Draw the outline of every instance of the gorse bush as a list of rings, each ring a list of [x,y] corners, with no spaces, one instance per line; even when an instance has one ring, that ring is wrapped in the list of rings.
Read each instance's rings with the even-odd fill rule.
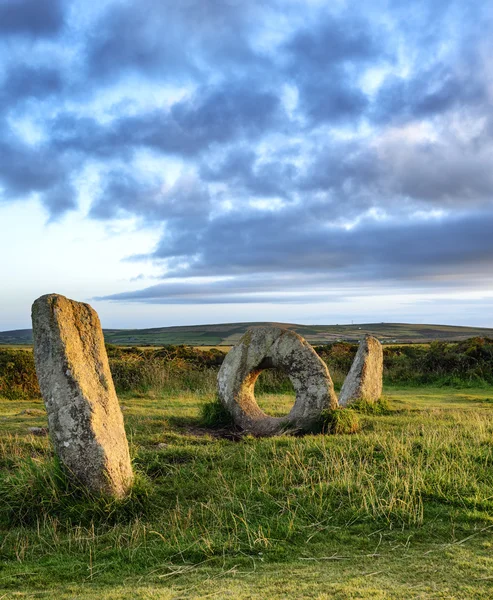
[[[396,346],[383,346],[384,363],[384,383],[390,384],[425,385],[470,385],[493,384],[493,339],[475,337],[464,341],[455,343],[435,342],[428,345],[411,344]],[[357,350],[357,345],[343,342],[314,347],[317,352],[327,364],[336,385],[340,382],[340,373],[346,374],[349,370]]]
[[[428,347],[416,346],[404,346],[384,348],[384,378],[390,383],[413,383],[418,385],[427,384],[456,385],[468,384],[473,385],[493,383],[493,340],[475,337],[459,343],[449,344],[442,342],[433,342]]]
[[[10,399],[23,399],[41,397],[36,374],[33,355],[30,351],[26,350],[0,349],[0,396]]]
[[[113,379],[118,393],[167,393],[190,392],[215,393],[217,373],[226,353],[217,349],[200,350],[190,346],[168,346],[156,349],[140,349],[136,347],[120,347],[108,345],[107,350]],[[433,342],[429,345],[384,346],[384,383],[400,385],[428,385],[473,386],[493,384],[493,339],[475,338],[456,343]],[[0,349],[0,396],[11,399],[20,399],[40,396],[34,365],[33,354],[28,350],[15,350],[7,348]],[[314,347],[318,354],[327,364],[336,389],[340,388],[353,362],[358,345],[341,342]],[[292,392],[292,385],[287,375],[278,369],[269,369],[260,374],[256,384],[256,392],[261,393],[283,393]]]
[[[185,346],[169,346],[164,348],[140,350],[136,348],[124,348],[108,345],[107,350],[112,374],[117,392],[150,391],[158,392],[163,391],[175,392],[182,391],[198,391],[206,393],[215,390],[217,371],[224,357],[224,353],[215,349],[204,351]]]

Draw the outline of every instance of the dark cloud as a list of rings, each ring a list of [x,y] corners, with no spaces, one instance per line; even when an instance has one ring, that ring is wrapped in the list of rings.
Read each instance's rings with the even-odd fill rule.
[[[367,143],[359,141],[343,141],[327,143],[317,148],[307,166],[299,183],[301,189],[305,191],[314,190],[336,190],[340,195],[345,190],[359,193],[362,186],[367,188],[375,183],[381,176],[381,166],[376,148]]]
[[[490,234],[493,223],[493,212],[477,215],[393,224],[373,222],[348,230],[330,229],[327,224],[305,223],[298,222],[299,228],[292,228],[287,237],[272,236],[277,228],[285,223],[236,218],[216,223],[211,227],[207,244],[198,248],[200,253],[194,264],[170,274],[191,279],[169,281],[140,290],[108,296],[103,299],[172,304],[262,302],[275,301],[297,301],[296,292],[302,288],[314,294],[305,294],[304,302],[338,299],[336,290],[349,286],[377,286],[398,284],[408,291],[421,291],[427,288],[458,287],[462,284],[468,285],[493,266],[493,241]],[[218,276],[227,278],[209,282],[193,279],[198,276]],[[493,281],[491,275],[483,283]]]
[[[288,60],[288,72],[298,87],[303,111],[315,121],[336,121],[344,119],[362,117],[369,104],[369,100],[356,81],[359,69],[371,61],[379,61],[384,54],[385,50],[381,38],[378,42],[374,37],[375,33],[368,22],[350,15],[336,18],[331,15],[327,15],[309,28],[296,32],[286,45]]]
[[[97,24],[98,35],[92,37],[88,50],[88,65],[91,76],[104,79],[113,79],[129,72],[150,75],[163,80],[171,78],[175,81],[194,79],[204,79],[211,68],[219,68],[237,71],[239,66],[243,70],[261,65],[267,60],[254,50],[248,34],[259,27],[268,5],[259,1],[241,2],[234,0],[217,0],[205,3],[201,0],[182,0],[178,2],[157,3],[152,0],[143,0],[139,2],[112,3]]]
[[[207,188],[193,175],[181,175],[172,186],[168,187],[157,181],[153,182],[141,181],[122,171],[112,171],[105,177],[102,191],[91,207],[91,217],[105,220],[128,216],[139,216],[151,222],[161,222],[174,219],[186,219],[198,226],[194,218],[201,218],[210,211],[210,195]]]
[[[77,194],[70,182],[73,165],[69,165],[64,158],[53,154],[50,147],[44,144],[31,145],[20,141],[11,130],[3,129],[0,143],[0,184],[1,188],[0,201],[7,202],[28,197],[33,193],[39,193],[41,201],[53,218],[57,218],[67,210],[76,208]]]
[[[323,273],[333,282],[354,278],[363,280],[368,279],[438,277],[445,271],[461,276],[467,272],[472,273],[472,265],[493,266],[493,242],[490,233],[493,222],[493,212],[439,218],[384,221],[369,219],[349,229],[331,226],[330,219],[322,221],[304,213],[301,207],[268,218],[264,215],[245,215],[234,213],[211,221],[195,247],[187,249],[179,244],[170,247],[168,243],[157,247],[154,257],[165,258],[176,255],[188,255],[192,260],[191,265],[175,270],[171,276],[231,276],[249,273]]]
[[[37,67],[24,64],[15,64],[10,67],[4,75],[3,81],[0,90],[0,106],[8,110],[19,110],[19,102],[27,100],[39,100],[52,96],[61,92],[63,85],[62,73],[57,68],[46,66],[41,66]]]
[[[72,209],[76,208],[78,195],[76,189],[69,179],[64,179],[57,183],[56,183],[43,193],[41,195],[41,202],[48,211],[51,217],[51,220],[56,220],[68,211]]]
[[[292,60],[292,69],[298,74],[310,70],[322,73],[335,64],[358,61],[367,61],[378,56],[382,53],[382,43],[374,38],[374,33],[370,23],[350,13],[336,17],[328,13],[320,20],[309,27],[297,31],[286,45]]]
[[[0,181],[2,202],[19,201],[36,193],[53,219],[78,206],[74,183],[88,166],[99,174],[100,185],[91,186],[89,217],[103,221],[131,217],[141,226],[162,224],[162,237],[149,259],[165,265],[168,277],[228,277],[208,287],[170,282],[112,299],[158,302],[205,302],[280,299],[275,289],[289,289],[294,298],[300,288],[320,292],[357,281],[395,281],[400,286],[419,282],[468,281],[490,270],[493,191],[493,150],[489,64],[492,34],[491,8],[458,0],[408,3],[380,0],[357,9],[298,2],[219,0],[187,0],[159,3],[152,0],[108,0],[90,10],[81,1],[0,0],[0,28],[9,49],[0,60]]]
[[[280,278],[250,277],[246,278],[236,277],[236,278],[207,282],[190,280],[185,282],[166,282],[143,289],[131,292],[126,292],[96,299],[101,300],[128,301],[162,304],[192,304],[203,303],[208,304],[225,303],[225,304],[274,302],[279,303],[297,303],[306,301],[306,294],[299,294],[300,281],[292,278]],[[323,289],[314,292],[313,297],[322,300],[340,301],[342,298],[337,294],[328,292]],[[302,282],[317,289],[321,283],[319,279],[304,277]]]
[[[63,26],[64,20],[64,4],[63,0],[0,0],[0,32],[4,35],[19,34],[39,37],[52,36],[60,31]]]
[[[279,197],[290,202],[298,199],[302,202],[305,213],[316,214],[318,218],[325,218],[329,210],[333,222],[353,220],[373,208],[395,216],[404,217],[417,211],[463,209],[489,205],[493,202],[493,175],[489,166],[493,159],[493,146],[489,137],[481,135],[462,137],[459,131],[442,131],[440,136],[429,137],[426,132],[396,129],[382,132],[381,137],[363,138],[348,141],[330,140],[318,146],[314,145],[309,156],[297,154],[287,156],[280,152],[266,158],[257,155],[247,146],[229,147],[225,154],[219,157],[206,156],[201,167],[201,176],[208,181],[227,182],[230,189],[236,190],[236,197]]]
[[[424,0],[406,4],[396,0],[391,3],[392,9],[394,44],[401,47],[403,68],[397,73],[389,74],[380,88],[369,115],[379,123],[398,122],[428,119],[445,114],[453,110],[466,114],[478,110],[483,110],[488,103],[488,56],[491,52],[491,34],[493,12],[490,3],[470,3],[459,0],[441,0],[429,3]]]
[[[372,206],[377,206],[388,212],[399,213],[404,209],[411,212],[419,210],[438,209],[450,210],[453,206],[470,208],[474,205],[491,204],[493,200],[493,174],[488,167],[493,158],[493,145],[479,138],[463,139],[455,132],[443,132],[438,139],[431,139],[424,135],[419,135],[414,139],[412,130],[401,132],[397,130],[387,134],[369,144],[364,141],[337,143],[321,148],[309,165],[298,185],[303,189],[315,191],[327,190],[342,203],[348,217],[354,217],[356,213]]]
[[[471,60],[469,64],[457,66],[436,63],[429,69],[419,70],[412,78],[394,77],[388,77],[380,89],[375,103],[372,116],[377,122],[418,120],[443,114],[453,109],[466,109],[471,110],[488,102],[488,85],[483,75],[483,70],[478,62]]]
[[[380,144],[379,151],[382,172],[385,165],[388,169],[382,178],[382,189],[386,189],[391,198],[396,197],[410,198],[423,201],[434,206],[449,209],[454,206],[471,206],[475,204],[491,204],[493,200],[493,174],[488,167],[493,159],[493,147],[489,144],[484,144],[477,140],[463,140],[452,134],[443,133],[441,139],[427,141],[411,142],[401,139],[386,139]]]
[[[144,302],[145,304],[194,305],[239,304],[264,304],[268,303],[281,304],[307,304],[307,294],[301,294],[287,295],[282,292],[275,294],[253,294],[227,295],[219,289],[217,295],[198,294],[182,297],[144,297],[134,296],[130,293],[116,294],[112,296],[96,297],[95,300],[115,301],[126,302]],[[318,296],[318,301],[327,301],[330,297],[326,294]]]
[[[200,173],[202,178],[207,181],[220,182],[226,182],[240,193],[263,197],[278,196],[289,199],[291,191],[295,191],[297,184],[295,183],[298,176],[298,168],[278,153],[268,160],[260,160],[254,151],[247,146],[241,145],[229,147],[218,159],[207,155],[202,163]]]
[[[102,157],[117,156],[123,152],[139,147],[146,147],[164,153],[193,156],[214,144],[223,144],[232,140],[253,139],[262,135],[266,130],[283,124],[280,102],[277,96],[271,92],[255,89],[245,80],[241,85],[230,85],[202,89],[191,97],[176,103],[169,109],[161,109],[133,115],[118,117],[108,124],[102,124],[92,117],[82,117],[68,113],[58,115],[51,125],[51,141],[58,151],[71,150]]]

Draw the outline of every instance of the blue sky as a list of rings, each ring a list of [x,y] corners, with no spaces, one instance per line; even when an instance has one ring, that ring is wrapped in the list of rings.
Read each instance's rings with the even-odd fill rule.
[[[0,330],[29,327],[31,302],[42,293],[56,292],[94,304],[106,327],[138,327],[230,321],[272,320],[307,323],[331,323],[381,321],[431,322],[493,326],[493,4],[461,0],[348,2],[257,0],[105,0],[95,3],[78,0],[0,0],[0,244],[1,260]]]

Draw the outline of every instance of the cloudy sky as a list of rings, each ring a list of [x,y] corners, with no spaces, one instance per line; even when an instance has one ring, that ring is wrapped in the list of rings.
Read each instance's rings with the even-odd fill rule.
[[[35,0],[0,0],[0,330],[30,327],[30,303],[42,293],[56,292],[94,304],[106,327],[136,327],[235,321],[271,320],[307,323],[398,321],[493,325],[493,3],[470,0],[375,0],[367,2],[300,0]]]

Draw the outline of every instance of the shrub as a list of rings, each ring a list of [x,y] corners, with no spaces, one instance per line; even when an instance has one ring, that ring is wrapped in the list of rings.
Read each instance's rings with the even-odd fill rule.
[[[217,373],[225,355],[220,349],[200,350],[190,346],[170,346],[146,349],[107,345],[107,349],[112,376],[118,393],[173,393],[186,392],[215,393]],[[475,337],[458,343],[433,342],[429,345],[384,346],[384,384],[411,385],[468,386],[493,385],[493,339]],[[10,399],[40,397],[32,352],[6,348],[0,350],[0,395]],[[358,346],[344,341],[314,348],[327,365],[336,388],[340,388],[351,366]],[[292,392],[292,385],[285,373],[277,369],[267,369],[259,377],[256,386],[256,393],[283,393]]]
[[[8,399],[23,399],[41,397],[36,374],[33,355],[30,351],[5,348],[0,350],[0,395]]]
[[[217,363],[222,361],[224,354],[219,351],[203,351],[183,346],[173,346],[157,349],[141,350],[137,348],[120,348],[109,346],[108,351],[110,367],[117,392],[121,393],[138,391],[143,392],[153,391],[157,393],[186,391],[214,392],[216,384],[217,370]]]

